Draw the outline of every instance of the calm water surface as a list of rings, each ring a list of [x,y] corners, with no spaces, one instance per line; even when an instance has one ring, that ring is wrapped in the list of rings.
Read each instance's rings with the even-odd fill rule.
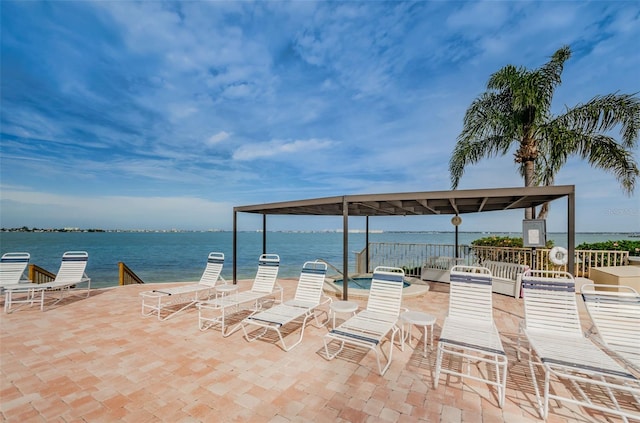
[[[2,253],[23,251],[31,253],[31,262],[52,272],[57,272],[64,251],[80,250],[89,252],[87,275],[92,278],[92,286],[97,287],[113,286],[118,284],[118,262],[122,261],[146,282],[198,281],[204,269],[208,253],[213,251],[224,252],[225,264],[222,275],[227,280],[232,279],[232,232],[173,232],[152,233],[144,232],[44,233],[0,232],[0,248]],[[298,277],[303,262],[321,258],[341,268],[343,234],[335,232],[295,233],[281,232],[268,232],[267,237],[267,252],[279,254],[281,259],[280,277]],[[239,232],[238,237],[238,277],[242,279],[253,278],[257,268],[257,260],[262,250],[262,234],[257,232]],[[408,233],[387,232],[370,234],[370,242],[454,244],[454,234],[445,232],[431,233],[424,232]],[[576,233],[576,243],[628,239],[634,239],[628,234],[606,233]],[[355,269],[355,254],[364,248],[365,234],[352,232],[349,236],[349,256],[351,272]],[[460,244],[468,244],[472,241],[490,235],[476,232],[460,232],[459,237]],[[548,237],[558,245],[567,246],[566,233],[549,233]],[[518,233],[491,233],[495,235],[522,236]]]

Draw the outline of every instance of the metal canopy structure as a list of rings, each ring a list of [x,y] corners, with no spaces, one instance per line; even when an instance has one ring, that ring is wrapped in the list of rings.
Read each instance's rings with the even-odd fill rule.
[[[291,201],[234,207],[233,264],[233,279],[236,283],[237,231],[237,213],[263,214],[263,252],[266,252],[266,215],[343,216],[343,272],[348,273],[348,216],[367,216],[367,236],[368,234],[368,217],[383,216],[452,215],[534,208],[546,203],[566,197],[568,202],[567,228],[568,240],[568,268],[572,270],[574,265],[575,221],[575,186],[571,185],[561,186],[527,187],[463,190],[350,195]],[[348,296],[346,285],[343,293],[345,300]]]

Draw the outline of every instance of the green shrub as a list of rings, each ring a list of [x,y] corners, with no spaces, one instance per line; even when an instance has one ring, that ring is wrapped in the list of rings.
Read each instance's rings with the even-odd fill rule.
[[[640,240],[637,241],[633,240],[620,240],[618,241],[610,241],[591,243],[583,243],[577,246],[576,245],[576,250],[596,250],[619,251],[628,251],[630,256],[640,256]]]
[[[475,246],[507,247],[522,248],[523,246],[523,240],[521,237],[495,236],[486,237],[474,240],[471,244]],[[554,244],[550,239],[546,243],[546,248],[552,248]]]
[[[499,251],[500,247],[509,248],[523,248],[523,239],[520,237],[496,236],[490,236],[471,241],[472,249],[477,259],[481,262],[487,260],[509,262],[514,261],[519,264],[526,264],[519,262],[524,259],[523,256],[506,253]],[[489,252],[482,249],[478,249],[473,247],[499,247]],[[552,248],[554,244],[550,239],[546,243],[546,248]]]

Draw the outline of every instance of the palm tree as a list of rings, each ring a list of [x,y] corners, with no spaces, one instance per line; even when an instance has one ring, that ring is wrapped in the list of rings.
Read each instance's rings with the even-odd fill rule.
[[[624,192],[630,195],[634,190],[636,179],[640,174],[632,152],[636,146],[640,127],[640,99],[633,94],[611,94],[595,97],[585,104],[578,105],[557,116],[551,114],[550,109],[555,89],[561,82],[561,76],[565,61],[571,57],[570,46],[564,46],[554,53],[549,62],[538,69],[530,70],[509,65],[492,74],[487,85],[487,91],[474,100],[466,112],[462,130],[449,163],[452,188],[456,189],[467,165],[475,163],[486,157],[506,155],[515,144],[518,148],[514,155],[526,187],[553,184],[555,175],[571,156],[578,156],[586,160],[593,166],[613,173],[622,186]],[[617,141],[607,133],[618,127],[622,142]],[[533,218],[533,211],[529,208],[525,212],[525,219]],[[549,210],[543,206],[543,213]]]

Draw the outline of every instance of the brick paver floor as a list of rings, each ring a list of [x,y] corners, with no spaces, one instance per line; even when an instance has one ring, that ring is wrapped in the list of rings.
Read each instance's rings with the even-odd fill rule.
[[[392,364],[383,377],[378,374],[374,354],[351,350],[331,361],[325,360],[322,337],[328,329],[308,326],[302,343],[287,353],[270,340],[245,341],[241,330],[224,339],[216,329],[198,330],[197,309],[191,308],[165,321],[141,316],[139,291],[151,289],[149,285],[134,285],[93,291],[91,297],[70,299],[41,311],[36,307],[22,307],[0,317],[0,416],[4,421],[103,422],[115,421],[136,422],[307,422],[535,422],[540,421],[535,406],[535,398],[526,363],[517,361],[515,352],[518,325],[523,316],[522,301],[494,293],[495,318],[509,359],[506,401],[502,409],[498,407],[495,391],[480,382],[445,376],[434,390],[432,372],[436,354],[433,350],[424,358],[415,338],[404,352],[394,347]],[[448,285],[433,283],[428,294],[404,300],[403,306],[435,315],[438,319],[435,328],[436,344],[448,304]],[[553,403],[547,422],[595,422],[620,420],[575,406]],[[297,279],[280,281],[285,289],[285,298],[293,296]],[[248,288],[250,281],[240,283],[241,289]],[[290,331],[300,330],[292,324]]]

